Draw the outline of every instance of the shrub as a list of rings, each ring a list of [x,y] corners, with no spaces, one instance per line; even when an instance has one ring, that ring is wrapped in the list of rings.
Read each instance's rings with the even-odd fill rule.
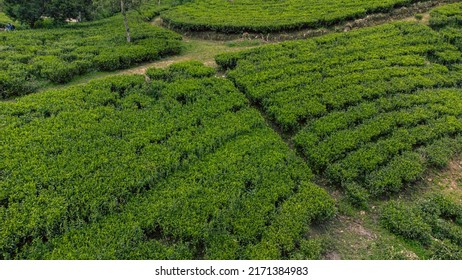
[[[94,59],[96,66],[99,70],[106,71],[111,71],[115,70],[120,69],[122,64],[121,63],[120,58],[117,54],[111,53],[102,53],[97,56]]]
[[[366,189],[362,188],[361,186],[356,183],[346,183],[345,186],[346,197],[349,202],[356,207],[363,208],[367,208],[369,197],[370,196]]]
[[[461,90],[456,86],[462,83],[460,68],[460,51],[452,45],[439,33],[426,26],[413,23],[396,23],[339,34],[332,34],[311,39],[281,43],[237,53],[218,55],[215,60],[221,67],[228,70],[227,76],[281,130],[288,135],[313,169],[332,184],[344,188],[352,203],[361,204],[367,199],[362,190],[366,189],[371,196],[381,196],[400,191],[409,184],[419,180],[428,167],[445,165],[457,153],[456,142],[461,133],[462,99]]]
[[[388,203],[381,209],[380,218],[381,225],[393,233],[400,235],[408,239],[417,240],[425,244],[429,244],[431,240],[431,228],[424,220],[418,211],[401,202],[392,201]]]
[[[431,253],[431,258],[435,260],[458,260],[462,259],[462,252],[459,246],[458,246],[454,244],[449,240],[444,240],[442,241],[436,241],[432,243],[432,245],[429,250]]]
[[[388,202],[381,210],[381,223],[386,229],[411,241],[416,241],[420,243],[431,259],[459,259],[461,256],[460,246],[462,246],[462,227],[458,223],[457,219],[462,213],[460,204],[439,193],[432,193],[412,203],[405,203],[397,201]]]
[[[17,96],[18,93],[21,93],[22,95],[27,94],[35,90],[34,84],[29,81],[24,77],[17,75],[16,77],[14,73],[0,73],[0,98],[3,99],[11,98]]]
[[[170,31],[152,26],[148,23],[138,20],[133,21],[131,25],[134,41],[127,45],[123,28],[119,28],[122,21],[120,16],[116,16],[102,20],[74,24],[48,29],[20,30],[16,32],[4,32],[0,41],[0,61],[8,60],[5,67],[1,62],[0,68],[10,76],[18,75],[15,69],[21,68],[20,76],[28,80],[40,81],[36,86],[40,86],[46,82],[65,83],[69,81],[74,77],[94,70],[111,71],[132,66],[139,63],[158,59],[163,56],[175,54],[181,52],[181,36]],[[22,87],[10,86],[0,89],[0,95],[5,96],[21,95],[37,89],[31,86],[26,92]]]
[[[79,71],[75,66],[75,64],[71,63],[67,63],[59,61],[60,62],[47,63],[47,65],[42,68],[41,67],[40,76],[55,83],[65,83],[70,81]]]
[[[179,79],[202,78],[210,77],[215,76],[216,72],[213,68],[203,67],[202,63],[195,61],[191,61],[187,62],[183,62],[175,64],[170,67],[166,70],[159,69],[153,68],[148,69],[146,73],[150,79],[159,79],[164,81],[169,82]]]
[[[222,70],[227,70],[234,69],[237,65],[237,63],[239,59],[244,57],[244,55],[240,53],[224,53],[216,56],[215,59],[216,63],[220,66]]]
[[[332,25],[348,20],[365,17],[368,13],[383,12],[388,12],[394,8],[400,6],[408,5],[411,1],[390,0],[385,2],[376,0],[356,0],[353,5],[345,5],[344,1],[337,0],[328,2],[287,0],[283,4],[277,1],[245,0],[234,2],[215,0],[207,0],[205,1],[195,1],[174,7],[161,13],[161,17],[168,26],[186,31],[215,31],[229,33],[255,32],[264,34],[306,28],[316,28],[328,25]]]
[[[230,81],[212,77],[214,70],[195,63],[185,63],[164,69],[169,80],[146,82],[144,75],[122,75],[91,81],[86,84],[23,97],[14,102],[0,102],[5,121],[0,133],[2,144],[0,162],[3,178],[0,194],[0,249],[3,259],[19,258],[58,259],[144,259],[148,258],[211,259],[242,259],[258,256],[270,258],[289,258],[301,243],[307,254],[312,246],[302,243],[304,233],[312,223],[330,218],[335,213],[334,202],[324,190],[311,182],[312,171],[266,124],[259,112],[249,106],[245,96],[236,89]]]

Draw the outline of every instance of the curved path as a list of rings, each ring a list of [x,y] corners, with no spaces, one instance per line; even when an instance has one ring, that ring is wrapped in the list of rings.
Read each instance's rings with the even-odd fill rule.
[[[92,79],[124,74],[144,74],[148,68],[155,67],[164,68],[174,63],[185,61],[195,60],[203,62],[205,65],[217,68],[214,58],[218,54],[226,52],[234,52],[257,47],[266,44],[276,43],[282,41],[313,37],[336,32],[347,32],[351,30],[392,22],[401,21],[412,21],[427,24],[430,17],[428,11],[437,6],[453,2],[457,2],[461,0],[431,0],[427,2],[418,2],[407,7],[399,8],[389,14],[371,14],[365,18],[347,22],[341,25],[320,29],[309,29],[291,32],[272,34],[239,34],[229,35],[212,32],[188,33],[182,34],[185,44],[185,49],[181,54],[164,58],[160,60],[148,63],[144,63],[127,69],[110,72],[95,72],[77,77],[68,84],[60,85],[55,85],[43,88],[40,91],[63,88],[64,87],[86,83]],[[152,21],[153,25],[164,27],[161,20],[159,16]],[[422,15],[417,19],[414,15],[416,14]]]

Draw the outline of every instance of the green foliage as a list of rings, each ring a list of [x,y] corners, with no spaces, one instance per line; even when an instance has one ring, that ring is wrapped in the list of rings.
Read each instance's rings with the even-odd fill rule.
[[[276,214],[272,223],[263,234],[262,241],[254,246],[250,247],[248,252],[250,259],[279,259],[281,251],[286,254],[294,250],[301,234],[306,230],[311,221],[315,220],[322,221],[330,218],[335,214],[333,202],[321,189],[312,184],[301,185],[297,193],[291,197],[287,199]],[[308,244],[305,244],[305,250],[309,251]],[[313,252],[314,256],[317,253]]]
[[[262,109],[282,130],[293,135],[292,140],[314,170],[334,184],[345,188],[349,202],[360,207],[365,207],[369,194],[376,197],[400,191],[408,184],[419,179],[428,167],[435,166],[442,167],[455,155],[460,152],[460,137],[462,133],[462,92],[459,88],[462,83],[462,72],[459,68],[461,53],[455,46],[451,45],[438,33],[425,25],[406,23],[396,23],[340,34],[333,34],[312,39],[277,44],[239,53],[219,55],[216,60],[221,67],[228,70],[227,76],[254,102],[261,105]]]
[[[196,78],[200,78],[213,77],[216,73],[214,69],[212,68],[203,67],[202,62],[192,61],[173,64],[170,68],[166,69],[151,68],[147,69],[146,74],[150,79],[159,80],[163,80],[167,82],[171,82],[178,79]]]
[[[430,251],[432,252],[432,259],[437,260],[461,260],[462,258],[462,251],[461,247],[454,244],[450,241],[448,240],[445,240],[441,241],[437,241],[432,243],[432,245],[429,250]]]
[[[453,4],[446,5],[436,8],[431,11],[430,25],[444,36],[446,40],[457,46],[459,50],[462,50],[462,3],[455,3]],[[452,55],[456,59],[461,63],[462,59],[454,54]]]
[[[415,209],[410,208],[402,202],[390,201],[382,210],[380,220],[383,227],[396,234],[412,240],[414,239],[426,244],[430,243],[431,239],[431,228],[425,221],[420,212]]]
[[[69,18],[76,18],[79,16],[87,17],[91,13],[92,5],[92,0],[3,0],[4,12],[12,18],[31,27],[35,27],[37,22],[44,17],[48,17],[54,20],[63,22],[65,20]]]
[[[462,224],[459,222],[462,215],[462,205],[440,194],[431,194],[413,203],[408,203],[393,201],[387,203],[381,210],[381,224],[390,231],[411,241],[415,240],[421,243],[427,250],[428,255],[432,259],[444,259],[448,260],[461,258],[462,238]]]
[[[347,200],[354,206],[360,208],[367,208],[367,203],[369,200],[369,196],[370,198],[369,192],[368,192],[358,184],[353,182],[354,183],[351,183],[345,184],[345,191]]]
[[[119,15],[105,20],[71,25],[65,27],[48,30],[43,29],[6,32],[0,35],[0,47],[2,51],[0,55],[0,69],[6,78],[1,79],[4,86],[0,87],[0,98],[8,98],[29,93],[33,90],[37,80],[58,83],[66,83],[76,76],[92,71],[107,71],[126,68],[141,62],[156,60],[164,56],[179,53],[181,49],[181,37],[175,33],[158,28],[141,21],[132,22],[133,34],[133,43],[129,44],[125,43],[125,36],[122,19]],[[26,88],[30,90],[21,89]]]
[[[373,172],[366,176],[366,185],[372,194],[379,195],[388,192],[398,192],[405,183],[417,181],[425,170],[425,167],[423,161],[418,153],[410,152],[404,152],[403,154],[395,157],[383,167]]]
[[[307,28],[314,28],[327,25],[331,25],[348,20],[363,17],[370,13],[379,12],[387,12],[399,6],[404,6],[417,1],[413,0],[387,0],[383,1],[373,0],[359,0],[355,1],[331,0],[316,1],[312,0],[307,1],[291,0],[282,1],[270,0],[235,0],[231,1],[219,0],[194,0],[189,3],[178,6],[161,13],[163,20],[172,27],[190,31],[199,31],[210,30],[231,33],[237,33],[245,31],[264,33]]]
[[[17,25],[16,22],[9,17],[5,14],[2,12],[1,11],[1,3],[0,6],[0,28],[5,28],[8,23],[15,23],[13,24]]]
[[[220,54],[215,57],[216,62],[223,70],[234,69],[237,65],[238,60],[244,57],[243,53],[241,52],[236,52],[232,53],[226,53]]]
[[[10,73],[10,76],[6,73],[2,72],[0,75],[0,87],[2,90],[0,93],[0,99],[7,98],[15,95],[19,92],[26,94],[30,93],[36,90],[35,81],[30,81],[26,82],[26,77],[20,75],[22,74],[17,72],[13,72],[14,74]]]
[[[444,27],[451,26],[460,27],[462,24],[462,3],[453,3],[436,8],[431,11],[430,25],[435,28],[439,29]]]
[[[450,160],[456,155],[460,154],[462,151],[462,137],[460,136],[454,138],[442,138],[441,140],[437,141],[426,147],[422,151],[422,153],[430,165],[441,168],[445,167]]]
[[[323,240],[319,239],[305,239],[301,240],[299,245],[299,249],[291,255],[291,259],[294,260],[317,260],[321,259],[326,250],[326,244],[324,244]]]
[[[312,174],[306,164],[289,149],[277,134],[268,127],[259,112],[249,106],[246,98],[228,80],[211,77],[212,70],[191,62],[172,66],[163,71],[167,79],[146,81],[144,76],[119,76],[93,81],[83,86],[45,92],[20,98],[15,102],[0,102],[0,168],[2,176],[0,183],[0,249],[3,259],[213,259],[246,259],[258,256],[278,259],[288,257],[301,246],[308,258],[312,248],[301,240],[312,222],[328,219],[334,214],[334,204],[328,193],[311,182]]]
[[[181,4],[182,4],[182,2],[190,1],[188,0],[149,0],[140,7],[138,12],[142,12],[141,13],[146,20],[151,20],[157,16],[159,16],[161,12],[166,10],[174,6]],[[160,6],[159,4],[160,1]]]

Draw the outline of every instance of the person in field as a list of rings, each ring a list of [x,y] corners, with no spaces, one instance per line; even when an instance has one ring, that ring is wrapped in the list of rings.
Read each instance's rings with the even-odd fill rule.
[[[5,28],[5,31],[14,31],[15,27],[12,23],[8,23]]]

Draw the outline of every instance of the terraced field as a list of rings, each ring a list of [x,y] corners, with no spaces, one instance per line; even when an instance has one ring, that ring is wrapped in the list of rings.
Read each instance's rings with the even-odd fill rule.
[[[122,19],[117,17],[58,29],[0,33],[0,99],[0,119],[0,260],[17,259],[318,259],[322,258],[425,259],[462,259],[462,201],[460,176],[452,178],[448,188],[430,176],[448,166],[462,166],[462,161],[456,160],[462,151],[462,2],[433,9],[429,25],[400,22],[309,39],[262,46],[236,53],[224,53],[215,58],[223,73],[197,62],[183,62],[164,69],[149,68],[144,75],[120,75],[18,97],[50,84],[67,82],[74,77],[92,71],[111,71],[179,52],[182,45],[180,35],[138,20],[133,23],[133,44],[126,44]],[[414,1],[229,1],[196,0],[163,13],[164,17],[174,16],[186,20],[177,26],[192,30],[215,30],[228,32],[267,31],[325,25],[406,4]],[[232,44],[251,44],[255,42],[243,40],[236,42],[208,42],[194,52],[207,53],[207,58]],[[149,18],[177,3],[169,0],[159,7],[152,0],[142,15]]]
[[[454,4],[442,6],[431,11],[430,25],[436,30],[440,33],[452,44],[456,46],[462,51],[462,3],[454,3]]]
[[[67,83],[74,77],[92,71],[108,71],[127,68],[141,62],[156,60],[164,56],[179,53],[181,49],[181,37],[173,32],[152,26],[148,23],[139,19],[132,22],[133,44],[127,44],[126,42],[122,16],[116,16],[103,20],[67,26],[63,28],[27,30],[0,33],[0,99],[8,98],[29,93],[38,89],[49,83]]]
[[[461,53],[437,33],[423,25],[403,23],[396,23],[344,34],[335,34],[310,40],[285,43],[238,54],[227,54],[217,57],[217,62],[225,68],[235,68],[228,73],[229,78],[282,129],[288,133],[296,146],[316,172],[328,178],[331,183],[341,186],[359,199],[365,199],[368,193],[376,196],[399,191],[409,182],[417,180],[430,165],[444,165],[452,156],[461,151],[452,143],[461,141],[462,90],[458,88],[462,84]]]
[[[122,76],[92,82],[85,86],[47,92],[22,98],[15,102],[0,103],[2,115],[0,126],[0,168],[2,176],[0,188],[0,258],[79,259],[175,259],[206,258],[210,259],[287,258],[300,251],[300,244],[312,244],[302,237],[311,222],[324,220],[334,213],[333,202],[326,192],[311,182],[312,175],[308,166],[268,127],[257,110],[250,108],[244,95],[236,90],[230,81],[211,77],[215,71],[194,62],[172,66],[166,70],[149,71],[153,81],[147,84],[142,76]]]
[[[421,245],[425,248],[430,259],[457,260],[462,260],[462,205],[455,200],[440,194],[431,194],[423,197],[414,202],[391,201],[384,205],[381,211],[380,220],[381,224],[390,231],[406,239]]]
[[[217,31],[230,33],[251,32],[275,32],[332,25],[344,21],[364,17],[369,13],[378,12],[387,12],[397,7],[420,1],[412,0],[359,0],[355,1],[347,0],[254,0],[235,0],[231,1],[215,0],[194,0],[189,3],[181,5],[162,13],[163,20],[172,27],[190,31]]]

